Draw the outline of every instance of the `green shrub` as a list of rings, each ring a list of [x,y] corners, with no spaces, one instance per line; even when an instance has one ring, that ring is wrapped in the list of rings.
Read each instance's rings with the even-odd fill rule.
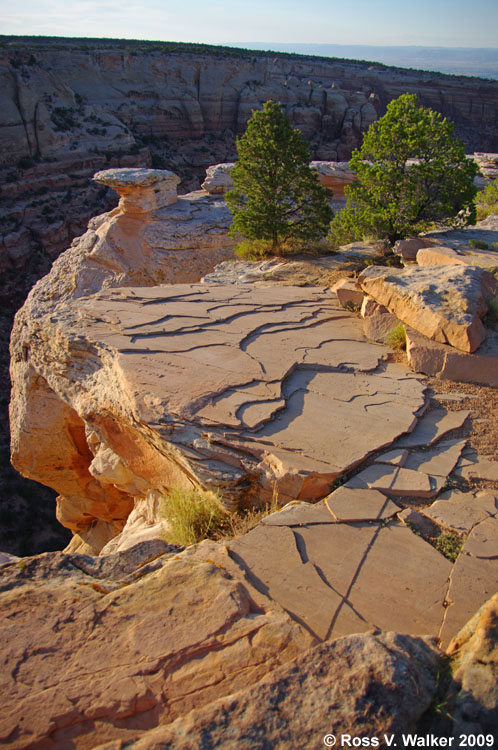
[[[404,325],[401,323],[394,327],[389,331],[385,337],[385,343],[389,346],[394,349],[401,350],[406,350],[406,331]]]
[[[165,535],[167,541],[174,544],[187,545],[193,544],[215,534],[220,527],[227,514],[222,508],[219,501],[212,493],[194,488],[190,490],[171,489],[164,497],[164,502],[162,513],[169,526],[168,530]]]
[[[493,297],[495,298],[490,298],[487,300],[488,310],[485,321],[489,326],[494,327],[498,326],[498,296]]]
[[[452,532],[443,532],[435,539],[435,546],[437,550],[443,554],[446,558],[452,562],[456,561],[463,545],[464,539],[462,536]]]
[[[480,240],[470,239],[468,242],[469,246],[474,249],[478,249],[485,250],[489,249],[489,246],[487,242]]]
[[[390,102],[385,115],[371,125],[364,137],[360,149],[354,150],[349,165],[356,175],[354,182],[345,188],[347,203],[340,216],[332,222],[331,229],[334,239],[342,234],[355,240],[367,235],[385,237],[392,244],[398,239],[425,231],[433,223],[443,226],[457,227],[475,223],[475,202],[476,189],[472,182],[478,170],[474,161],[466,157],[464,143],[453,136],[454,125],[433,110],[418,106],[416,96],[407,93]]]
[[[269,256],[272,254],[273,250],[271,242],[267,240],[256,239],[252,240],[246,239],[238,243],[234,248],[235,255],[242,260],[253,261],[260,260]]]
[[[486,188],[478,193],[476,201],[477,213],[477,219],[482,220],[493,214],[498,214],[498,180],[495,180],[487,185]]]

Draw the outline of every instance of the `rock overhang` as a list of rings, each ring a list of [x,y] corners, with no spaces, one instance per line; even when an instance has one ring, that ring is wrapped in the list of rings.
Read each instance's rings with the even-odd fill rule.
[[[114,454],[109,485],[116,476],[127,476],[126,484],[114,483],[114,488],[126,494],[131,485],[158,491],[179,480],[218,491],[229,508],[243,500],[257,504],[268,501],[276,488],[282,500],[301,499],[312,500],[326,495],[336,478],[360,463],[371,452],[388,445],[401,434],[412,429],[423,401],[424,386],[403,367],[386,361],[387,350],[364,339],[360,320],[338,306],[328,289],[239,285],[177,284],[168,286],[112,289],[73,301],[71,305],[43,317],[30,347],[30,365],[78,415],[93,440],[89,454],[108,451]],[[105,461],[90,456],[89,472],[93,481],[105,482]],[[29,452],[29,441],[21,450]]]

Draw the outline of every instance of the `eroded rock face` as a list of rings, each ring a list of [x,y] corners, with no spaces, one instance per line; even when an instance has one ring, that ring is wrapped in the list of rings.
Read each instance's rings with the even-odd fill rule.
[[[322,498],[338,476],[361,462],[371,451],[387,445],[416,424],[415,412],[423,405],[423,386],[400,366],[383,363],[384,350],[364,340],[360,321],[342,309],[327,290],[202,284],[108,290],[29,317],[29,307],[19,321],[13,345],[12,460],[24,475],[41,478],[60,493],[58,517],[80,533],[98,521],[121,523],[135,498],[173,486],[200,486],[220,492],[226,504],[232,508],[241,500],[256,504],[265,503],[277,488],[281,500]],[[114,501],[105,511],[100,504],[112,489]],[[45,407],[47,393],[61,408]],[[45,422],[40,411],[48,408],[54,419]],[[44,457],[42,445],[54,454],[48,463]],[[64,421],[65,413],[75,425],[71,433]],[[57,455],[60,433],[68,436]],[[62,467],[49,477],[52,465]]]

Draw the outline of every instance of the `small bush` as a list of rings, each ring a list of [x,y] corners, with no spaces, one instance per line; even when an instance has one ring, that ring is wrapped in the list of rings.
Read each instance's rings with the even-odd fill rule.
[[[470,239],[468,242],[469,246],[474,249],[478,249],[485,250],[489,249],[489,246],[487,242],[480,240]]]
[[[389,346],[394,349],[401,350],[406,350],[406,331],[404,325],[400,323],[394,327],[389,331],[385,337],[385,343]]]
[[[485,318],[485,322],[491,327],[497,327],[498,323],[498,296],[493,297],[495,298],[490,298],[487,300],[488,310],[487,314]]]
[[[476,201],[477,215],[477,220],[482,220],[493,214],[498,214],[498,180],[495,180],[486,186],[486,188],[478,193]]]
[[[272,253],[272,247],[271,242],[264,240],[252,240],[248,239],[240,241],[234,248],[234,252],[237,257],[243,260],[254,261],[260,260],[271,255]]]
[[[455,533],[449,532],[443,532],[435,539],[435,546],[437,550],[452,562],[456,561],[464,542],[464,538]]]
[[[187,545],[193,544],[215,534],[226,517],[226,512],[222,509],[218,499],[212,493],[196,489],[188,490],[172,489],[164,497],[163,515],[169,526],[169,530],[165,534],[167,541],[174,544]]]

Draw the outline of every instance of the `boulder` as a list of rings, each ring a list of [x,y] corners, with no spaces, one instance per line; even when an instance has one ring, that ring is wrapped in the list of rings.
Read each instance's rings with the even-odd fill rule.
[[[487,336],[481,319],[487,311],[486,299],[498,292],[498,282],[493,275],[481,269],[463,266],[415,267],[407,270],[389,269],[377,266],[370,266],[359,275],[359,284],[364,291],[385,306],[403,322],[437,342],[448,344],[466,352],[474,352]]]
[[[222,163],[209,166],[206,171],[206,177],[201,186],[203,190],[211,194],[224,194],[233,188],[233,184],[230,175],[231,171],[235,165],[234,161],[229,163]]]
[[[456,351],[453,347],[435,342],[407,326],[406,330],[408,362],[413,371],[449,380],[479,383],[487,385],[498,385],[498,332],[488,331],[486,339],[482,345],[472,354]]]
[[[393,248],[394,253],[401,256],[404,261],[415,261],[417,256],[418,251],[422,248],[428,247],[432,244],[431,240],[423,238],[408,238],[396,241]]]
[[[167,170],[122,168],[124,169],[111,169],[95,173],[93,178],[97,183],[111,187],[117,191],[120,197],[118,208],[122,213],[135,214],[146,214],[177,202],[177,186],[180,182],[180,178],[172,172]]]
[[[459,250],[454,248],[434,245],[436,246],[419,249],[416,258],[418,265],[423,266],[455,265],[474,266],[487,269],[492,272],[498,269],[498,252],[488,251],[470,248],[463,250]]]
[[[290,749],[298,747],[316,750],[334,744],[336,737],[345,743],[365,737],[397,736],[401,745],[401,735],[414,730],[418,719],[429,706],[436,689],[435,674],[439,665],[439,654],[428,639],[417,639],[389,633],[378,635],[353,635],[317,646],[270,674],[257,685],[219,700],[172,723],[144,733],[132,746],[136,750],[215,748],[219,750],[231,750],[235,747]],[[102,744],[94,750],[119,750],[126,746],[122,742]]]
[[[349,305],[357,309],[361,308],[364,297],[363,292],[359,289],[354,281],[348,278],[343,278],[338,281],[331,287],[331,291],[337,295],[337,298],[342,307],[346,307]]]
[[[267,673],[309,648],[315,640],[276,605],[244,583],[241,575],[235,579],[220,565],[184,558],[162,542],[141,544],[128,551],[99,558],[55,552],[24,559],[1,566],[0,583],[2,673],[0,679],[3,706],[0,721],[0,741],[15,750],[48,746],[89,750],[108,740],[129,740],[148,728],[166,724],[196,708],[257,682]]]
[[[450,642],[447,651],[452,660],[453,683],[450,687],[448,698],[448,707],[453,719],[453,736],[457,739],[461,734],[474,735],[492,733],[496,737],[498,706],[498,594],[494,594],[480,609],[461,631]]]
[[[343,162],[311,161],[310,167],[317,171],[320,184],[324,187],[332,191],[334,199],[344,199],[344,188],[348,185],[352,184],[355,178],[355,173],[349,167],[349,162]]]

